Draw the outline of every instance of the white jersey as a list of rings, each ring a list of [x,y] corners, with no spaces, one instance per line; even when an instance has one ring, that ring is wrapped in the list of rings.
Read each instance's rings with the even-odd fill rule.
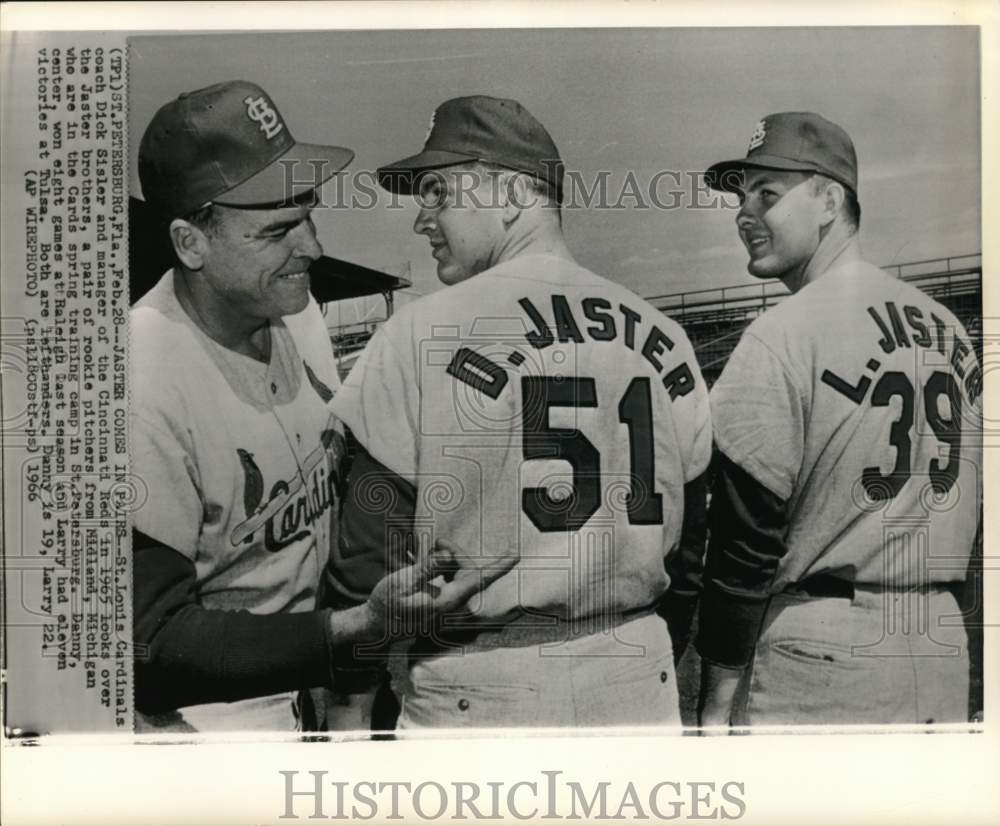
[[[481,560],[503,556],[512,543],[520,549],[521,565],[484,591],[482,614],[500,617],[521,607],[569,619],[633,610],[652,604],[668,586],[663,557],[679,540],[684,509],[684,484],[704,473],[712,452],[708,395],[688,339],[680,327],[633,293],[565,260],[547,255],[524,255],[403,308],[376,333],[336,397],[332,408],[375,459],[417,487],[416,530],[452,541]]]
[[[976,530],[981,493],[981,370],[964,329],[950,311],[919,290],[862,261],[841,262],[755,321],[746,331],[711,393],[716,442],[723,453],[789,505],[788,553],[780,562],[772,593],[813,574],[830,574],[868,585],[899,586],[963,580]]]
[[[313,610],[320,573],[327,560],[338,511],[343,436],[328,404],[339,383],[325,322],[312,299],[304,312],[270,323],[271,357],[268,365],[219,346],[194,325],[177,300],[171,271],[131,310],[131,419],[132,469],[149,491],[146,500],[135,513],[135,528],[188,557],[196,567],[198,601],[207,608],[249,611],[262,614]]]

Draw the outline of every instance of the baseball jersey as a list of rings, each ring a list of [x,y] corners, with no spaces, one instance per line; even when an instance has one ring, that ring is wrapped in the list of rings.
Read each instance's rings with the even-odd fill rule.
[[[787,551],[780,560],[769,591],[773,594],[811,575],[826,574],[873,586],[894,587],[963,580],[976,531],[980,499],[982,371],[963,327],[949,310],[918,289],[861,260],[844,260],[750,324],[711,393],[715,437],[721,452],[787,505]]]
[[[568,619],[623,612],[650,605],[669,587],[663,558],[679,540],[684,507],[683,487],[705,471],[712,451],[709,399],[689,341],[680,327],[639,297],[565,259],[547,255],[523,255],[403,308],[376,333],[334,400],[333,409],[376,460],[416,488],[414,532],[455,542],[470,555],[461,564],[481,567],[516,545],[522,557],[519,566],[484,590],[478,608],[482,617],[504,618],[524,609]]]
[[[198,600],[204,608],[248,611],[261,614],[313,610],[320,573],[333,540],[341,488],[340,467],[344,445],[341,427],[328,409],[339,381],[323,318],[313,300],[301,313],[270,322],[271,358],[267,365],[223,347],[207,337],[190,319],[177,300],[172,270],[131,310],[131,431],[133,471],[146,486],[145,500],[135,512],[135,528],[186,556],[196,565]]]

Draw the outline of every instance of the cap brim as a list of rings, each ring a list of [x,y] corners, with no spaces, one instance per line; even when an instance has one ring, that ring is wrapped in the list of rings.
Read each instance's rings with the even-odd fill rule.
[[[708,186],[713,189],[726,192],[738,193],[742,188],[743,178],[742,174],[746,168],[759,168],[789,171],[818,171],[816,165],[805,162],[800,162],[777,156],[761,155],[756,155],[751,158],[725,161],[714,164],[703,175]]]
[[[266,167],[242,183],[214,198],[213,202],[224,205],[247,206],[274,204],[289,202],[314,190],[349,164],[354,157],[354,151],[343,147],[296,142],[289,150]]]
[[[379,184],[385,189],[396,194],[413,195],[421,176],[429,170],[451,166],[477,160],[477,156],[444,150],[426,150],[420,153],[377,169],[377,177]]]

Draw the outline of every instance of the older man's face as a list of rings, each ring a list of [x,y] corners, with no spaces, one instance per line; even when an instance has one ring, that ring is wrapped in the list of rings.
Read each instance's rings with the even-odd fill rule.
[[[459,283],[493,266],[500,251],[504,233],[503,212],[499,202],[500,177],[480,167],[456,166],[430,171],[421,178],[419,193],[420,211],[414,225],[414,232],[428,236],[437,266],[438,278],[447,285]]]
[[[309,265],[322,254],[311,217],[312,205],[301,205],[275,209],[238,209],[216,205],[218,223],[207,231],[208,245],[202,275],[211,286],[216,297],[215,306],[224,309],[233,321],[265,320],[301,312],[309,301]]]

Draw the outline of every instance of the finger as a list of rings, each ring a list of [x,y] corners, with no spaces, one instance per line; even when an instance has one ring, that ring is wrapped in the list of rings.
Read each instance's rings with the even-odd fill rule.
[[[445,539],[438,539],[435,544],[435,553],[448,554],[454,559],[454,566],[449,566],[447,562],[443,562],[439,572],[446,575],[446,579],[450,580],[452,574],[462,568],[469,570],[481,570],[487,578],[487,584],[493,581],[507,572],[518,562],[520,557],[518,546],[513,542],[509,542],[504,552],[497,557],[472,556],[461,547]],[[468,563],[463,565],[463,560]]]
[[[490,569],[476,569],[468,568],[459,570],[450,582],[443,586],[441,596],[450,602],[465,603],[493,582],[504,573],[508,572],[514,563],[505,560],[502,564]]]
[[[411,594],[423,589],[427,582],[436,576],[435,571],[436,565],[432,555],[425,555],[412,565],[398,569],[392,576],[403,594]]]
[[[460,563],[457,557],[456,546],[443,540],[437,540],[435,544],[434,550],[431,554],[435,573],[443,576],[446,582],[450,582],[454,575],[461,567]]]
[[[510,545],[506,554],[491,561],[490,565],[482,570],[482,574],[484,578],[483,588],[509,572],[520,562],[520,556],[515,545]]]

